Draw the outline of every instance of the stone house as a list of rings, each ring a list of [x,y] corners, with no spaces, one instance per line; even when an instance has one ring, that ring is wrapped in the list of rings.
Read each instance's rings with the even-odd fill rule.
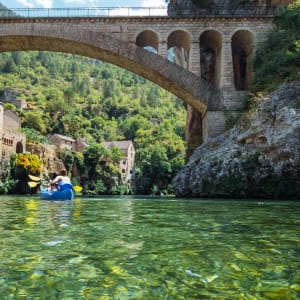
[[[122,157],[120,163],[122,182],[125,184],[130,184],[134,173],[135,153],[135,149],[132,141],[130,140],[126,140],[122,141],[109,141],[100,143],[105,147],[105,148],[110,150],[114,147],[118,147],[121,151]]]
[[[48,138],[49,141],[56,145],[61,149],[66,148],[70,150],[75,152],[76,146],[76,140],[72,138],[62,135],[58,134],[54,134]]]
[[[28,108],[27,101],[23,99],[14,99],[9,102],[14,105],[21,110],[26,109]]]
[[[51,142],[56,145],[61,149],[66,148],[74,152],[83,152],[83,150],[89,145],[83,140],[85,139],[80,138],[74,139],[70,137],[59,134],[54,134],[48,138],[50,142]]]
[[[0,107],[0,134],[1,138],[0,145],[0,158],[4,157],[8,157],[12,154],[17,153],[22,153],[26,151],[26,135],[18,130],[21,128],[21,119],[16,113],[11,110],[5,110],[1,102]]]
[[[109,141],[100,143],[106,148],[110,150],[114,147],[120,148],[122,156],[120,163],[121,176],[123,184],[130,184],[132,179],[134,169],[135,155],[135,149],[133,144],[131,140],[127,140],[123,141]],[[74,139],[63,135],[58,134],[54,134],[48,138],[52,143],[62,149],[66,148],[74,152],[83,152],[88,145],[83,138]]]

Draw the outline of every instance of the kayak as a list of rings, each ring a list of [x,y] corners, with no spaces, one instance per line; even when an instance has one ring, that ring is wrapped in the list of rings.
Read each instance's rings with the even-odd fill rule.
[[[74,193],[72,189],[66,189],[68,190],[56,191],[42,190],[40,193],[40,198],[43,200],[73,200],[74,196]]]

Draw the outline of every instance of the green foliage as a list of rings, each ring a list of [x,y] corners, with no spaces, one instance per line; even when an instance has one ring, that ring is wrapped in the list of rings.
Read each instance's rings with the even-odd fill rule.
[[[63,162],[65,167],[68,172],[69,174],[74,164],[74,153],[70,150],[66,148],[60,152],[59,157]]]
[[[100,144],[93,144],[86,148],[83,154],[84,159],[84,163],[87,169],[88,175],[91,179],[95,177],[96,175],[100,173],[99,170],[100,165],[108,156],[109,158],[109,152],[105,147]]]
[[[81,177],[82,183],[84,186],[84,193],[90,194],[94,193],[98,194],[111,193],[115,191],[115,187],[119,185],[120,181],[120,174],[119,163],[121,158],[121,154],[119,149],[114,148],[110,151],[100,144],[93,144],[86,148],[83,154],[83,164],[85,169],[83,173],[87,175]]]
[[[26,134],[26,137],[27,143],[33,143],[37,144],[39,143],[44,144],[48,144],[49,143],[48,139],[44,136],[38,131],[32,128],[21,128],[20,130],[21,132]]]
[[[121,160],[122,156],[121,150],[117,147],[112,147],[111,151],[110,156],[112,160],[115,164],[119,164]]]
[[[299,80],[300,68],[300,1],[295,1],[295,3],[282,10],[276,17],[274,21],[276,27],[267,37],[264,43],[261,44],[256,54],[254,61],[255,77],[252,88],[253,91],[271,91],[278,87],[279,84],[286,81]]]
[[[12,191],[17,182],[17,180],[13,179],[11,175],[11,162],[7,158],[3,157],[0,162],[0,194],[6,194]],[[13,162],[15,159],[15,155],[12,159]]]
[[[35,112],[29,111],[24,114],[23,122],[22,126],[28,128],[33,129],[39,132],[44,133],[45,131],[45,126],[42,119],[42,115],[38,112]]]
[[[56,133],[68,136],[73,138],[84,137],[93,149],[94,145],[103,141],[120,140],[128,139],[133,140],[136,150],[151,154],[150,143],[160,144],[165,150],[166,156],[162,156],[171,163],[172,175],[179,167],[180,163],[176,156],[184,157],[184,131],[186,111],[181,101],[166,91],[141,77],[126,70],[93,59],[67,54],[36,51],[30,52],[19,52],[0,52],[0,90],[9,89],[17,90],[20,97],[28,102],[31,109],[22,111],[20,115],[23,122],[21,131],[26,133],[27,141],[34,143],[45,142],[46,136]],[[69,155],[63,157],[67,164],[69,172],[75,165],[82,178],[83,182],[101,180],[106,185],[106,192],[123,193],[118,187],[119,183],[120,170],[117,165],[120,160],[120,153],[115,150],[104,156],[109,159],[106,163],[96,154],[99,149],[94,149],[95,153],[91,150],[80,158],[74,154],[74,160],[68,161]],[[143,161],[138,159],[137,167],[144,170]],[[157,158],[162,164],[163,169],[165,164],[161,159]],[[113,187],[117,187],[117,191],[113,191]],[[169,185],[171,175],[168,175]],[[10,63],[12,68],[7,68]],[[88,189],[93,189],[89,184]]]
[[[29,153],[19,153],[16,155],[15,166],[17,167],[21,167],[28,171],[28,174],[39,175],[41,171],[41,163],[37,155]]]
[[[5,111],[6,110],[10,110],[16,112],[17,110],[16,106],[14,104],[10,103],[6,103],[3,105]]]

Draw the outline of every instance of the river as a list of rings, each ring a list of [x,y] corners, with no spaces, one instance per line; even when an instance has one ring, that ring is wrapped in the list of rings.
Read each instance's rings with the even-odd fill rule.
[[[248,299],[300,299],[300,201],[234,200],[208,199],[204,200],[167,198],[135,197],[98,197],[90,198],[78,197],[71,201],[44,201],[35,196],[0,196],[0,203],[0,299],[122,299]]]

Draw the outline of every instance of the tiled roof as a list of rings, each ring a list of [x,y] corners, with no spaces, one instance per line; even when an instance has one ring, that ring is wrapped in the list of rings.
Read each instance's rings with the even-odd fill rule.
[[[105,147],[105,148],[110,149],[115,146],[115,147],[119,147],[118,148],[123,150],[127,150],[132,143],[132,141],[130,140],[125,140],[123,141],[109,141],[100,143]]]
[[[71,142],[75,142],[75,140],[74,139],[63,135],[58,134],[54,134],[49,138],[56,137],[57,137],[62,140],[66,140]]]

